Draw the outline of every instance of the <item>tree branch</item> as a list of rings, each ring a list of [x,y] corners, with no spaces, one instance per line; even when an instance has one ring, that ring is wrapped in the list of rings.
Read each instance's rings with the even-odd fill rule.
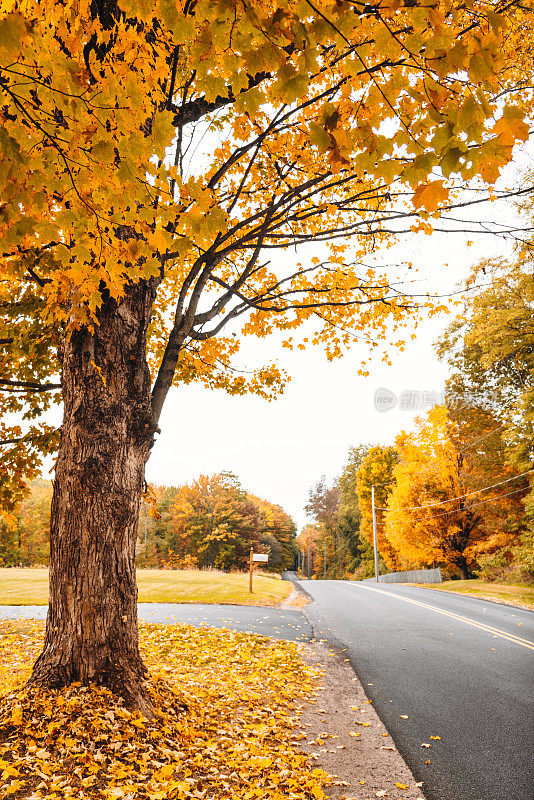
[[[0,378],[0,391],[9,391],[10,389],[14,391],[34,391],[38,392],[47,391],[52,391],[61,388],[61,383],[48,383],[42,384],[30,381],[14,381]],[[2,387],[4,386],[9,388],[4,389]]]

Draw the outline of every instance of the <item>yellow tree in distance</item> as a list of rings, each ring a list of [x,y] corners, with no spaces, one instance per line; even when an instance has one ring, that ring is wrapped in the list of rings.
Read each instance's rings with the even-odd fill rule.
[[[500,487],[477,493],[473,487],[467,456],[455,441],[453,426],[445,406],[435,406],[425,418],[419,420],[416,432],[411,434],[402,433],[396,441],[400,461],[394,469],[395,482],[389,497],[385,519],[385,536],[406,562],[428,567],[436,562],[458,570],[462,578],[467,579],[478,554],[493,551],[512,543],[517,536],[517,530],[496,525],[494,515],[485,513],[484,504],[492,503],[505,509],[516,501],[508,495],[510,491],[527,491],[528,481],[520,478],[513,482],[512,490]]]

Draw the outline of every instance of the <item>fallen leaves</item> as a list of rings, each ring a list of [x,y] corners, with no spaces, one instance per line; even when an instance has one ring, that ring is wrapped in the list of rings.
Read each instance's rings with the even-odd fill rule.
[[[122,701],[102,687],[74,685],[54,692],[19,688],[41,644],[43,625],[24,623],[0,624],[0,651],[2,655],[1,682],[10,671],[10,647],[17,667],[17,682],[8,682],[11,691],[3,697],[0,712],[0,764],[4,796],[23,800],[183,800],[187,799],[208,800],[279,798],[295,800],[322,800],[329,778],[322,769],[310,769],[310,758],[296,748],[299,737],[295,702],[309,693],[316,673],[301,661],[298,645],[225,630],[197,629],[186,626],[140,625],[140,640],[143,656],[152,676],[146,687],[156,715],[151,721],[125,707]],[[21,661],[22,651],[26,657],[24,668]]]

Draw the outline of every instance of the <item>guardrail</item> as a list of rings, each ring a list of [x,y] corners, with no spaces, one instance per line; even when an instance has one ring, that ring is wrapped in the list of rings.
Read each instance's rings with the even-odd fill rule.
[[[383,583],[408,583],[431,584],[442,583],[442,576],[440,567],[431,569],[425,569],[413,570],[402,572],[394,572],[378,576],[378,582]],[[366,579],[367,582],[375,582],[375,579]]]

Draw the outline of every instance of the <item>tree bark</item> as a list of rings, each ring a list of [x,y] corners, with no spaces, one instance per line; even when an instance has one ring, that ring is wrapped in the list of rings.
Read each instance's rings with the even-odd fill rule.
[[[56,689],[75,681],[100,684],[123,696],[129,704],[151,714],[143,693],[143,679],[147,672],[138,650],[135,548],[145,465],[151,449],[156,428],[150,404],[150,377],[146,359],[146,335],[155,293],[155,282],[145,282],[127,287],[125,297],[118,303],[103,290],[104,302],[94,332],[81,328],[63,339],[61,354],[64,413],[51,510],[50,595],[44,648],[33,669],[30,684]]]
[[[456,560],[455,564],[459,571],[462,579],[466,580],[470,578],[470,575],[467,564],[467,560],[463,557],[461,557]]]

